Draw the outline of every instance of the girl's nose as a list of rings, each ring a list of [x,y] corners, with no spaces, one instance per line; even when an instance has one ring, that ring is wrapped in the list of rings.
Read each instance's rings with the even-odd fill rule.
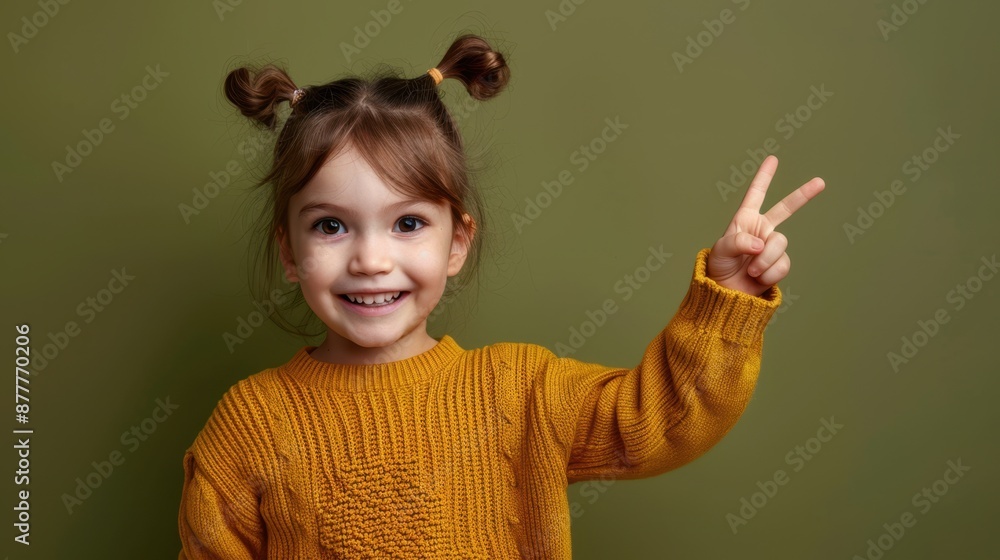
[[[383,236],[375,235],[362,235],[357,238],[348,267],[350,274],[373,275],[392,271],[393,262],[388,241]]]

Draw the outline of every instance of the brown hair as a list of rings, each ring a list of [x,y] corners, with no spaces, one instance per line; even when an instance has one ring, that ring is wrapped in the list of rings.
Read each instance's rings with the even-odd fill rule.
[[[304,87],[278,134],[269,172],[251,188],[265,187],[265,201],[254,230],[261,239],[249,249],[256,249],[255,261],[249,268],[251,296],[258,302],[273,301],[278,278],[277,235],[287,229],[289,199],[303,188],[330,157],[350,146],[354,146],[388,186],[405,195],[434,202],[447,201],[452,209],[453,225],[472,237],[465,268],[448,286],[442,300],[447,301],[478,272],[484,230],[483,201],[473,184],[462,139],[440,96],[438,85],[428,72],[414,78],[402,78],[394,69],[383,69],[371,78],[350,76],[323,84]],[[225,97],[255,124],[273,132],[278,122],[279,103],[292,100],[298,88],[282,66],[268,64],[258,67],[243,66],[231,71],[224,80]],[[473,98],[486,101],[501,92],[509,81],[509,69],[503,55],[478,35],[467,34],[457,37],[436,66],[444,78],[457,78]],[[296,335],[313,336],[326,331],[310,332],[302,327],[316,317],[310,312],[302,322],[291,321],[275,301],[270,318],[283,329]],[[288,309],[300,306],[304,301],[301,291],[295,285],[285,293],[295,292]],[[468,224],[461,217],[468,213],[475,222]]]

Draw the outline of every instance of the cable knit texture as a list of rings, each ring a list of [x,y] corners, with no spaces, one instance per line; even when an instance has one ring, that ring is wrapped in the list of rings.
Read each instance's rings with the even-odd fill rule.
[[[304,346],[286,363],[240,380],[226,392],[183,457],[184,480],[179,515],[182,559],[541,558],[570,559],[571,545],[567,484],[597,478],[635,479],[654,476],[692,461],[717,443],[734,426],[752,396],[760,368],[764,328],[782,300],[777,285],[757,297],[723,287],[704,276],[709,248],[697,254],[690,287],[672,320],[652,339],[636,368],[611,367],[558,356],[544,347],[528,343],[500,343],[466,351],[445,334],[432,349],[407,359],[375,365],[343,365],[317,361]]]

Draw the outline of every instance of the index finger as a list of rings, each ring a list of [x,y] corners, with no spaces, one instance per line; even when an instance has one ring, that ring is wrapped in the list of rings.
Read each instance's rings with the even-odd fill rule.
[[[768,186],[775,173],[777,165],[777,158],[773,155],[768,155],[762,163],[758,171],[751,182],[749,187],[740,205],[740,209],[748,208],[758,214],[764,200]]]
[[[815,177],[795,190],[773,206],[764,216],[774,228],[789,217],[825,188],[825,183],[820,177]]]

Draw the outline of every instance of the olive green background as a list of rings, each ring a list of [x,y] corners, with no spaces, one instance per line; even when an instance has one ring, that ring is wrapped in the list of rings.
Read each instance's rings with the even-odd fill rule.
[[[3,346],[12,358],[16,325],[28,322],[36,354],[71,320],[81,329],[31,380],[31,546],[13,544],[15,452],[11,433],[0,468],[7,473],[5,558],[175,558],[183,454],[225,390],[239,379],[288,359],[304,342],[266,323],[231,354],[222,337],[255,310],[246,286],[247,162],[237,147],[255,134],[221,96],[221,81],[234,63],[272,60],[285,64],[300,87],[388,63],[415,77],[435,64],[458,32],[480,32],[506,53],[513,74],[509,89],[490,102],[474,103],[454,79],[442,84],[448,106],[465,113],[460,120],[471,151],[485,154],[490,167],[481,177],[494,241],[482,267],[486,281],[445,308],[432,324],[433,337],[448,331],[466,349],[508,339],[556,347],[609,297],[620,305],[573,356],[610,365],[632,365],[673,314],[687,289],[696,252],[720,237],[746,191],[746,182],[724,198],[716,186],[773,137],[780,164],[762,211],[814,176],[823,177],[827,189],[777,229],[788,236],[792,270],[781,283],[787,302],[767,328],[759,387],[742,419],[721,443],[689,465],[650,480],[581,482],[570,487],[574,558],[854,558],[882,535],[886,558],[999,557],[994,530],[997,500],[998,278],[970,285],[979,291],[958,310],[948,294],[1000,250],[995,169],[998,5],[978,1],[761,2],[431,2],[409,1],[349,63],[341,50],[388,2],[240,2],[221,15],[205,2],[69,2],[15,52],[8,43],[5,64],[0,240]],[[232,160],[244,169],[188,224],[177,210]],[[116,449],[125,459],[70,515],[62,499]],[[896,372],[887,358],[942,307],[950,319]],[[52,167],[106,117],[115,127],[61,182]],[[519,233],[512,218],[566,169],[575,179]],[[645,263],[650,246],[673,254],[627,302],[614,285]],[[906,189],[862,234],[850,239],[844,229],[898,179]],[[178,408],[132,451],[120,438],[168,397]],[[123,120],[112,104],[158,65],[167,75]],[[729,518],[780,470],[789,478],[734,534]],[[629,126],[583,170],[570,158],[615,119]],[[925,511],[911,500],[959,460],[970,469]],[[97,314],[80,315],[77,306],[98,295],[122,267],[135,279]],[[15,34],[41,9],[39,2],[16,0],[0,7],[2,29]],[[680,70],[673,58],[699,36],[707,47]],[[817,450],[817,431],[830,416],[843,427]],[[896,540],[885,530],[908,511],[917,522]],[[886,39],[877,23],[915,8]],[[702,31],[727,8],[733,12],[717,38]],[[942,152],[933,148],[940,127],[960,136]],[[917,179],[905,164],[924,155],[935,160]],[[833,95],[809,108],[811,88],[825,87]],[[787,455],[808,444],[816,452],[798,464]],[[787,129],[781,120],[798,110],[801,127]],[[545,11],[568,13],[552,27]]]

